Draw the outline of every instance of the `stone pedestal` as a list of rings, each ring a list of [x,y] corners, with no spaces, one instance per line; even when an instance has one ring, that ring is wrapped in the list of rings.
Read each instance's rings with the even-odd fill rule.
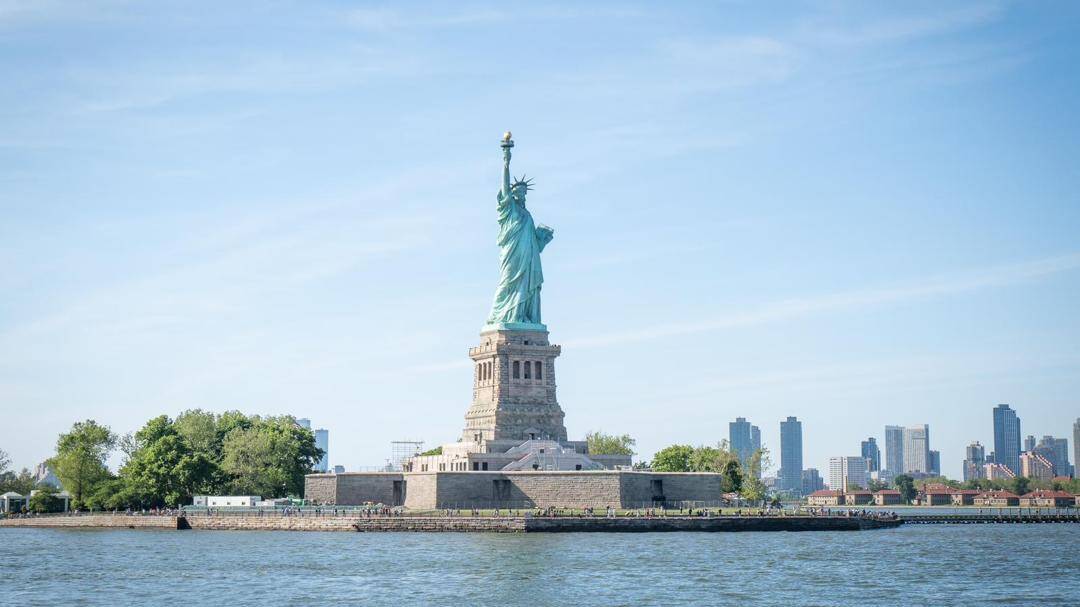
[[[528,440],[547,439],[565,443],[567,438],[563,412],[557,401],[554,362],[561,352],[561,346],[549,344],[547,330],[511,330],[499,328],[482,331],[480,345],[468,351],[474,363],[474,390],[473,401],[466,415],[466,422],[461,441],[477,444],[482,452],[503,452]]]

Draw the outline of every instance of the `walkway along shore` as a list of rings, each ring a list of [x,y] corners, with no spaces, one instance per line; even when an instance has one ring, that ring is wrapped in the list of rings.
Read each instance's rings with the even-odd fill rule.
[[[901,525],[904,521],[853,516],[719,516],[707,517],[693,516],[635,517],[571,516],[560,517],[530,516],[482,516],[478,517],[416,516],[284,516],[269,514],[265,516],[170,516],[95,514],[91,515],[14,518],[0,520],[0,528],[16,527],[71,528],[132,528],[186,530],[252,530],[387,532],[489,532],[512,533],[555,532],[662,532],[685,531],[710,532],[771,531],[850,531],[891,528]]]

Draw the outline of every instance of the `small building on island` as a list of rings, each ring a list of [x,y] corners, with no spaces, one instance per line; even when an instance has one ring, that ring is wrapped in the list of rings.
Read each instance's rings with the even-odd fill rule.
[[[973,505],[981,507],[1013,507],[1019,505],[1019,496],[1012,492],[1001,490],[994,490],[981,493],[973,498]]]
[[[924,506],[940,506],[952,504],[952,489],[945,487],[936,487],[925,490],[917,499],[918,504]]]
[[[1024,495],[1019,498],[1019,504],[1021,507],[1036,508],[1063,508],[1075,506],[1076,503],[1074,495],[1064,491],[1044,490],[1035,490]]]
[[[971,489],[954,489],[950,494],[952,506],[969,506],[974,505],[974,499],[983,492],[979,490]]]
[[[891,505],[899,505],[902,501],[900,491],[893,489],[883,489],[873,493],[873,503],[880,506]]]
[[[870,505],[873,501],[873,494],[868,490],[854,490],[844,493],[844,501],[845,505]]]
[[[826,489],[812,492],[807,498],[808,505],[815,506],[836,506],[841,505],[844,501],[844,492],[837,490],[831,490]]]

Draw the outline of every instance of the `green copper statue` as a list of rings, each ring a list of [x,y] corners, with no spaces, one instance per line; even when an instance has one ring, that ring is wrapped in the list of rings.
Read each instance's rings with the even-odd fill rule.
[[[526,208],[526,194],[531,188],[531,181],[523,177],[511,182],[510,173],[511,150],[514,145],[510,132],[506,132],[501,143],[504,161],[502,187],[497,196],[499,231],[497,243],[500,248],[500,278],[486,329],[547,330],[541,323],[541,311],[540,294],[543,281],[540,253],[553,237],[553,229],[543,225],[536,226],[530,213]]]

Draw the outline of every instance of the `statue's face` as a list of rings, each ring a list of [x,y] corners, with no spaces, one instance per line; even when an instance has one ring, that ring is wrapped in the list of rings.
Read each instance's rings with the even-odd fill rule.
[[[512,192],[514,196],[519,202],[520,204],[524,205],[526,200],[526,188],[521,186],[516,186],[512,188]]]

